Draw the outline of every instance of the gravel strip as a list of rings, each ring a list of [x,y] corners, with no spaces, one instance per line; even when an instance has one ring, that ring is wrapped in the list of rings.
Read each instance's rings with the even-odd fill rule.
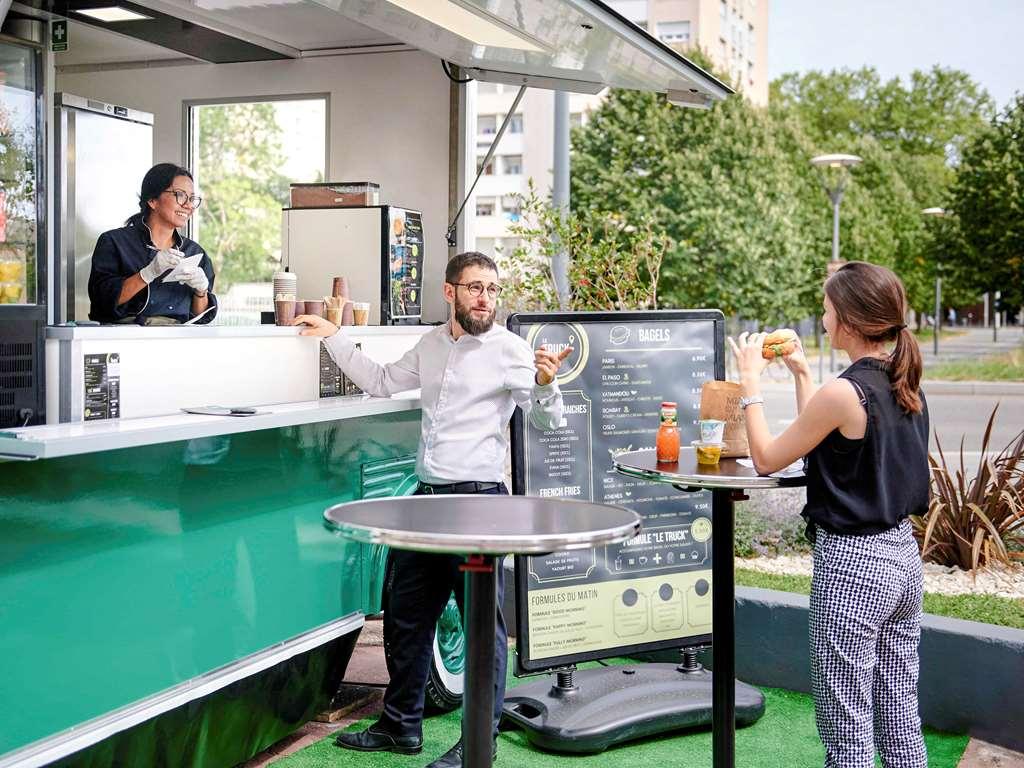
[[[925,592],[951,595],[968,594],[986,594],[1009,598],[1024,598],[1024,567],[981,569],[973,580],[970,572],[956,567],[947,567],[925,562],[923,567]],[[813,568],[811,555],[786,555],[771,558],[763,557],[736,560],[736,566],[767,573],[811,576]]]

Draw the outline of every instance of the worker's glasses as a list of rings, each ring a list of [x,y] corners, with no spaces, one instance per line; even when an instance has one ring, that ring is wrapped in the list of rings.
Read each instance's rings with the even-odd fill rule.
[[[452,285],[465,287],[472,297],[480,297],[485,290],[490,299],[495,300],[499,297],[502,291],[502,286],[493,283],[486,285],[479,281],[474,281],[469,283],[451,283]]]
[[[203,199],[202,197],[194,194],[190,194],[182,190],[169,189],[163,192],[173,194],[179,206],[183,206],[187,203],[190,203],[193,209],[200,207]]]

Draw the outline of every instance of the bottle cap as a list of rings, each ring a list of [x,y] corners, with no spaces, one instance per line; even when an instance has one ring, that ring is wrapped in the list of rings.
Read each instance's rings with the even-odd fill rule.
[[[678,407],[676,402],[665,401],[661,403],[661,407],[669,407],[674,408]]]

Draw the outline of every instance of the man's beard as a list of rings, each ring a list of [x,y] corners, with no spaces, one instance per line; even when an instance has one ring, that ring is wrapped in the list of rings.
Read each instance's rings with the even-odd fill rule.
[[[475,317],[471,311],[472,307],[464,305],[461,302],[455,301],[455,316],[456,320],[463,330],[471,335],[479,335],[485,333],[490,330],[493,325],[495,318],[496,309],[492,309],[487,315],[481,318]]]

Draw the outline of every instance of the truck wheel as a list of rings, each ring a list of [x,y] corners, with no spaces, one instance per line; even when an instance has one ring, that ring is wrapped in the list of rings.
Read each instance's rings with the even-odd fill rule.
[[[439,714],[451,711],[461,706],[464,687],[465,645],[461,615],[453,595],[437,624],[433,646],[433,658],[425,688],[425,710],[427,714]]]

